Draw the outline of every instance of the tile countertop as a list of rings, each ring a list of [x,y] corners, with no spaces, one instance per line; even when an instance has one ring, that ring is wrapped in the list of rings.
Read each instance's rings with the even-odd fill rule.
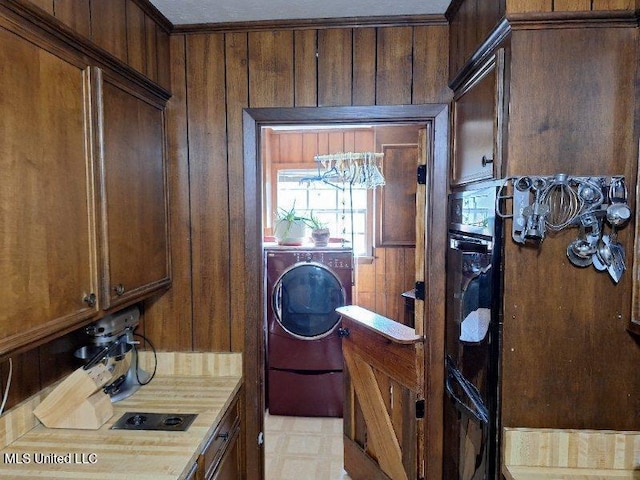
[[[31,412],[41,397],[27,400],[1,417],[0,432],[5,446],[0,452],[0,478],[24,478],[103,479],[124,478],[134,480],[174,480],[184,478],[194,464],[206,441],[220,421],[242,383],[241,354],[191,353],[162,353],[158,353],[158,368],[154,379],[130,397],[114,404],[114,415],[99,430],[49,429],[38,423]],[[186,432],[110,430],[111,426],[127,411],[170,413],[198,413],[197,417]],[[141,353],[140,363],[148,372],[152,371],[152,356]],[[20,430],[27,431],[19,436]]]

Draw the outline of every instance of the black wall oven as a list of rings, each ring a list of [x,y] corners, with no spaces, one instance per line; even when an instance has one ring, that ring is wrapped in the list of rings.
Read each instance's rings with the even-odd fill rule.
[[[444,455],[444,478],[448,480],[479,480],[499,478],[499,383],[500,373],[502,276],[501,271],[502,230],[500,218],[495,215],[498,184],[486,183],[467,190],[449,194],[449,218],[446,281],[447,287],[446,310],[445,349]]]

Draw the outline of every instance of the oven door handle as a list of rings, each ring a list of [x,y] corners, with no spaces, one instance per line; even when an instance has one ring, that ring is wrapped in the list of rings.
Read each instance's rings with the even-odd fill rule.
[[[447,373],[445,381],[445,386],[447,393],[453,402],[456,409],[474,419],[479,423],[488,423],[488,412],[486,408],[482,403],[480,396],[475,387],[467,381],[457,369],[447,361]],[[475,409],[469,408],[455,393],[451,382],[452,378],[460,386],[466,395],[474,405]]]
[[[486,254],[491,251],[490,244],[482,242],[483,243],[465,240],[461,240],[456,238],[452,238],[450,242],[450,248],[461,251],[465,253],[479,253]]]

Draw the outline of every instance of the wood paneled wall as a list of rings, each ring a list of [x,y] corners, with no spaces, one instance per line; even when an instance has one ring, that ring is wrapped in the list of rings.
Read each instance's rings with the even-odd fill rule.
[[[145,301],[142,327],[145,334],[157,349],[168,351],[189,351],[193,349],[192,304],[195,300],[192,296],[192,273],[189,169],[186,101],[187,95],[185,77],[185,43],[183,38],[171,36],[170,40],[172,97],[168,103],[166,112],[168,125],[167,134],[168,157],[170,161],[168,165],[168,178],[170,218],[170,236],[172,256],[172,285],[170,290],[162,295]]]
[[[626,331],[631,309],[633,241],[633,223],[619,231],[618,238],[625,246],[627,270],[618,285],[593,268],[577,268],[566,259],[566,246],[578,234],[577,229],[568,229],[556,235],[549,235],[539,248],[522,248],[507,237],[505,259],[503,390],[508,399],[503,402],[504,426],[640,430],[640,378],[637,367],[640,363],[639,342]],[[626,27],[516,29],[512,32],[509,131],[506,176],[564,173],[575,175],[624,175],[630,186],[630,202],[638,204],[634,196],[638,163],[637,93],[636,89],[638,29],[632,24]]]
[[[401,294],[414,288],[416,279],[415,272],[415,248],[398,247],[394,248],[374,248],[373,262],[363,262],[357,266],[356,277],[356,299],[354,303],[360,306],[402,323],[406,323],[405,312],[405,302]]]
[[[176,335],[176,340],[161,343],[164,348],[191,348],[218,351],[242,351],[244,339],[242,299],[245,294],[242,275],[244,261],[244,225],[240,213],[243,207],[242,146],[241,108],[270,107],[447,103],[451,97],[447,84],[448,26],[443,24],[417,26],[291,30],[191,34],[182,36],[185,52],[189,158],[191,185],[191,211],[193,271],[193,344],[186,343],[188,335]]]
[[[30,0],[31,3],[53,16],[75,32],[90,40],[109,53],[170,91],[169,35],[170,24],[155,9],[147,0]]]
[[[628,11],[636,9],[637,0],[506,0],[506,6],[508,14],[515,13],[540,12],[602,11],[626,10]]]
[[[449,72],[450,80],[454,79],[466,63],[470,61],[477,48],[489,37],[500,20],[505,16],[505,0],[490,1],[482,0],[454,0],[446,14],[450,22],[450,43]]]
[[[314,160],[315,155],[343,152],[372,151],[376,148],[374,127],[353,129],[346,127],[330,128],[320,130],[278,131],[271,129],[269,135],[270,148],[265,154],[264,165],[268,168],[271,164],[282,163],[292,163],[305,164],[313,169],[317,165]]]

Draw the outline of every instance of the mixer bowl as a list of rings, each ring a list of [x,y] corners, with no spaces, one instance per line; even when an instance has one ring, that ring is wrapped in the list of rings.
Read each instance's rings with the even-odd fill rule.
[[[77,349],[74,353],[75,357],[81,360],[88,360],[94,357],[100,350],[104,349],[104,345],[87,345]],[[117,346],[114,346],[109,355],[109,358],[114,358],[118,361],[132,349],[132,345],[125,341],[119,341]]]

